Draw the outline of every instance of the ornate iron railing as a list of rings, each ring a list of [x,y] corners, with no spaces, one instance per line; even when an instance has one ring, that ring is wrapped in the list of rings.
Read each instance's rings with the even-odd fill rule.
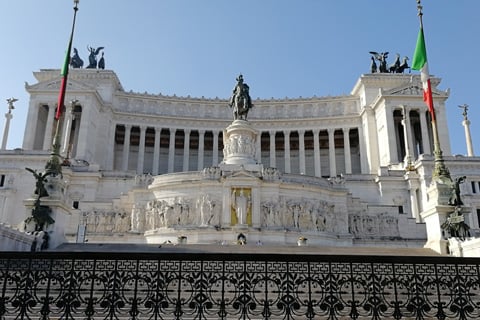
[[[7,319],[395,319],[480,319],[480,259],[436,257],[327,256],[307,255],[250,254],[132,253],[0,253],[0,319]]]

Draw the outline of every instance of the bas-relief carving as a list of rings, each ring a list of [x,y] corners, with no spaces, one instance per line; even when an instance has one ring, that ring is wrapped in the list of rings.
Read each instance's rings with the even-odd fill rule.
[[[172,199],[164,200],[151,200],[143,207],[139,204],[134,205],[131,216],[132,226],[130,231],[135,232],[142,232],[161,228],[190,227],[204,227],[209,226],[214,227],[218,227],[220,222],[221,207],[221,203],[207,194],[203,194],[195,199],[189,199],[182,197],[176,197]]]
[[[288,200],[284,197],[281,197],[277,200],[270,200],[261,202],[262,223],[262,227],[267,228],[279,229],[277,228],[308,231],[331,232],[336,233],[342,231],[342,224],[346,223],[345,218],[334,212],[334,205],[324,201],[310,199]]]
[[[366,214],[366,211],[360,213],[350,214],[348,224],[349,222],[349,232],[353,234],[356,238],[371,237],[399,237],[400,235],[398,224],[398,218],[392,215],[387,213],[383,213],[379,215]]]
[[[86,224],[88,233],[123,233],[128,232],[131,228],[131,216],[125,212],[119,211],[101,210],[95,209],[90,211],[82,213],[84,222]]]

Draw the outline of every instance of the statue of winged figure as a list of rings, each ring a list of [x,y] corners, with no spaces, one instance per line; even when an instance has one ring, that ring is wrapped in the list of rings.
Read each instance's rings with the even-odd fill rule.
[[[388,57],[389,52],[385,52],[377,53],[379,52],[370,51],[369,53],[373,55],[375,58],[375,59],[379,61],[379,72],[382,73],[388,73],[389,71],[387,67],[387,63],[386,61]]]
[[[99,47],[95,49],[95,48],[87,46],[87,50],[88,49],[90,53],[89,58],[89,66],[88,64],[87,68],[92,68],[94,69],[97,68],[97,61],[96,57],[104,47]]]

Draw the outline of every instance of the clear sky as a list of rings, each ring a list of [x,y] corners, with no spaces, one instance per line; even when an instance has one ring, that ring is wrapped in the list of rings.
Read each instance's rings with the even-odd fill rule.
[[[73,46],[77,48],[83,60],[88,61],[87,46],[104,47],[106,68],[116,72],[126,91],[183,96],[228,98],[235,83],[235,77],[241,72],[249,85],[252,98],[290,98],[349,94],[360,74],[369,73],[370,58],[369,51],[390,52],[388,62],[393,63],[395,53],[412,57],[419,28],[416,0],[247,0],[240,1],[211,0],[80,0]],[[21,147],[29,99],[23,83],[35,84],[32,72],[42,69],[60,69],[68,43],[73,15],[73,0],[2,0],[0,4],[0,39],[3,47],[0,51],[1,72],[0,83],[0,114],[7,111],[6,98],[17,97],[8,144],[9,149]],[[438,88],[445,90],[450,88],[451,92],[447,105],[448,121],[453,154],[466,154],[462,112],[458,105],[468,104],[475,153],[480,155],[480,62],[480,0],[423,0],[424,12],[424,25],[430,73],[443,79]],[[2,116],[0,123],[1,135],[5,121]]]

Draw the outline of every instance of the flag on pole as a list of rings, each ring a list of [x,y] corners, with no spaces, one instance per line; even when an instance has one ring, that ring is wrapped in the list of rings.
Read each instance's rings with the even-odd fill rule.
[[[421,71],[421,79],[423,87],[423,99],[428,107],[431,114],[432,120],[435,120],[435,113],[432,94],[430,78],[427,58],[425,41],[424,36],[423,27],[421,27],[418,35],[417,42],[413,58],[412,65],[412,69]]]
[[[67,50],[63,65],[61,71],[61,77],[62,77],[59,95],[58,98],[57,108],[55,116],[56,121],[60,118],[62,110],[64,104],[66,88],[70,60],[70,56],[72,43],[72,38],[70,38],[70,39]]]

